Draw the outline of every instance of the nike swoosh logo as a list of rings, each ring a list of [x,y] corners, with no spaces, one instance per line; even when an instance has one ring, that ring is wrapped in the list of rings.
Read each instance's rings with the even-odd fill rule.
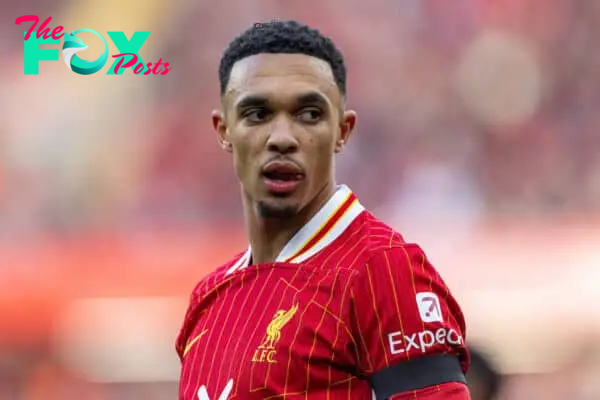
[[[197,341],[208,332],[208,329],[205,329],[205,330],[195,337],[190,341],[188,343],[185,348],[183,352],[183,356],[185,356]]]

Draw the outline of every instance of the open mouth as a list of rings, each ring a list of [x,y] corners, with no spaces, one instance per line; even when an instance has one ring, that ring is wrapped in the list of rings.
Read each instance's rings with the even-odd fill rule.
[[[263,171],[262,174],[263,180],[268,190],[273,193],[280,194],[287,194],[295,190],[299,183],[304,180],[305,176],[301,169],[290,163],[285,163],[277,162],[269,164]]]
[[[303,179],[304,175],[300,173],[287,172],[281,171],[271,171],[263,173],[263,177],[269,180],[286,182],[291,181],[299,181]]]

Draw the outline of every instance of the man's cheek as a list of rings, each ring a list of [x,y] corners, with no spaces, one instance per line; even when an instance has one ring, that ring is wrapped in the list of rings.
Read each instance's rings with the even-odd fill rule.
[[[313,153],[318,154],[312,159],[317,162],[315,164],[315,175],[322,179],[330,177],[329,171],[331,171],[333,163],[333,152],[334,148],[328,143],[320,147]]]
[[[233,154],[233,158],[234,168],[239,181],[245,184],[248,183],[248,178],[250,175],[250,170],[243,154],[238,149],[234,147]]]

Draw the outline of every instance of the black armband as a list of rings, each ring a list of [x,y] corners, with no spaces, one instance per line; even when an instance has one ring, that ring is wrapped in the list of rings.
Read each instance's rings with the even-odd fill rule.
[[[445,383],[453,382],[466,383],[466,379],[461,367],[459,359],[454,355],[444,354],[446,355],[431,355],[399,363],[377,372],[369,379],[377,400],[386,400],[393,395],[424,388]]]

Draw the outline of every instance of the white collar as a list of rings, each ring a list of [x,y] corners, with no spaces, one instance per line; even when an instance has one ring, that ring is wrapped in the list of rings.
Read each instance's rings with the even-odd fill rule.
[[[322,250],[340,236],[364,209],[356,197],[346,185],[340,185],[328,201],[292,238],[285,246],[277,258],[275,262],[300,263]],[[239,260],[226,272],[228,274],[248,266],[251,256],[251,248],[249,247]]]

